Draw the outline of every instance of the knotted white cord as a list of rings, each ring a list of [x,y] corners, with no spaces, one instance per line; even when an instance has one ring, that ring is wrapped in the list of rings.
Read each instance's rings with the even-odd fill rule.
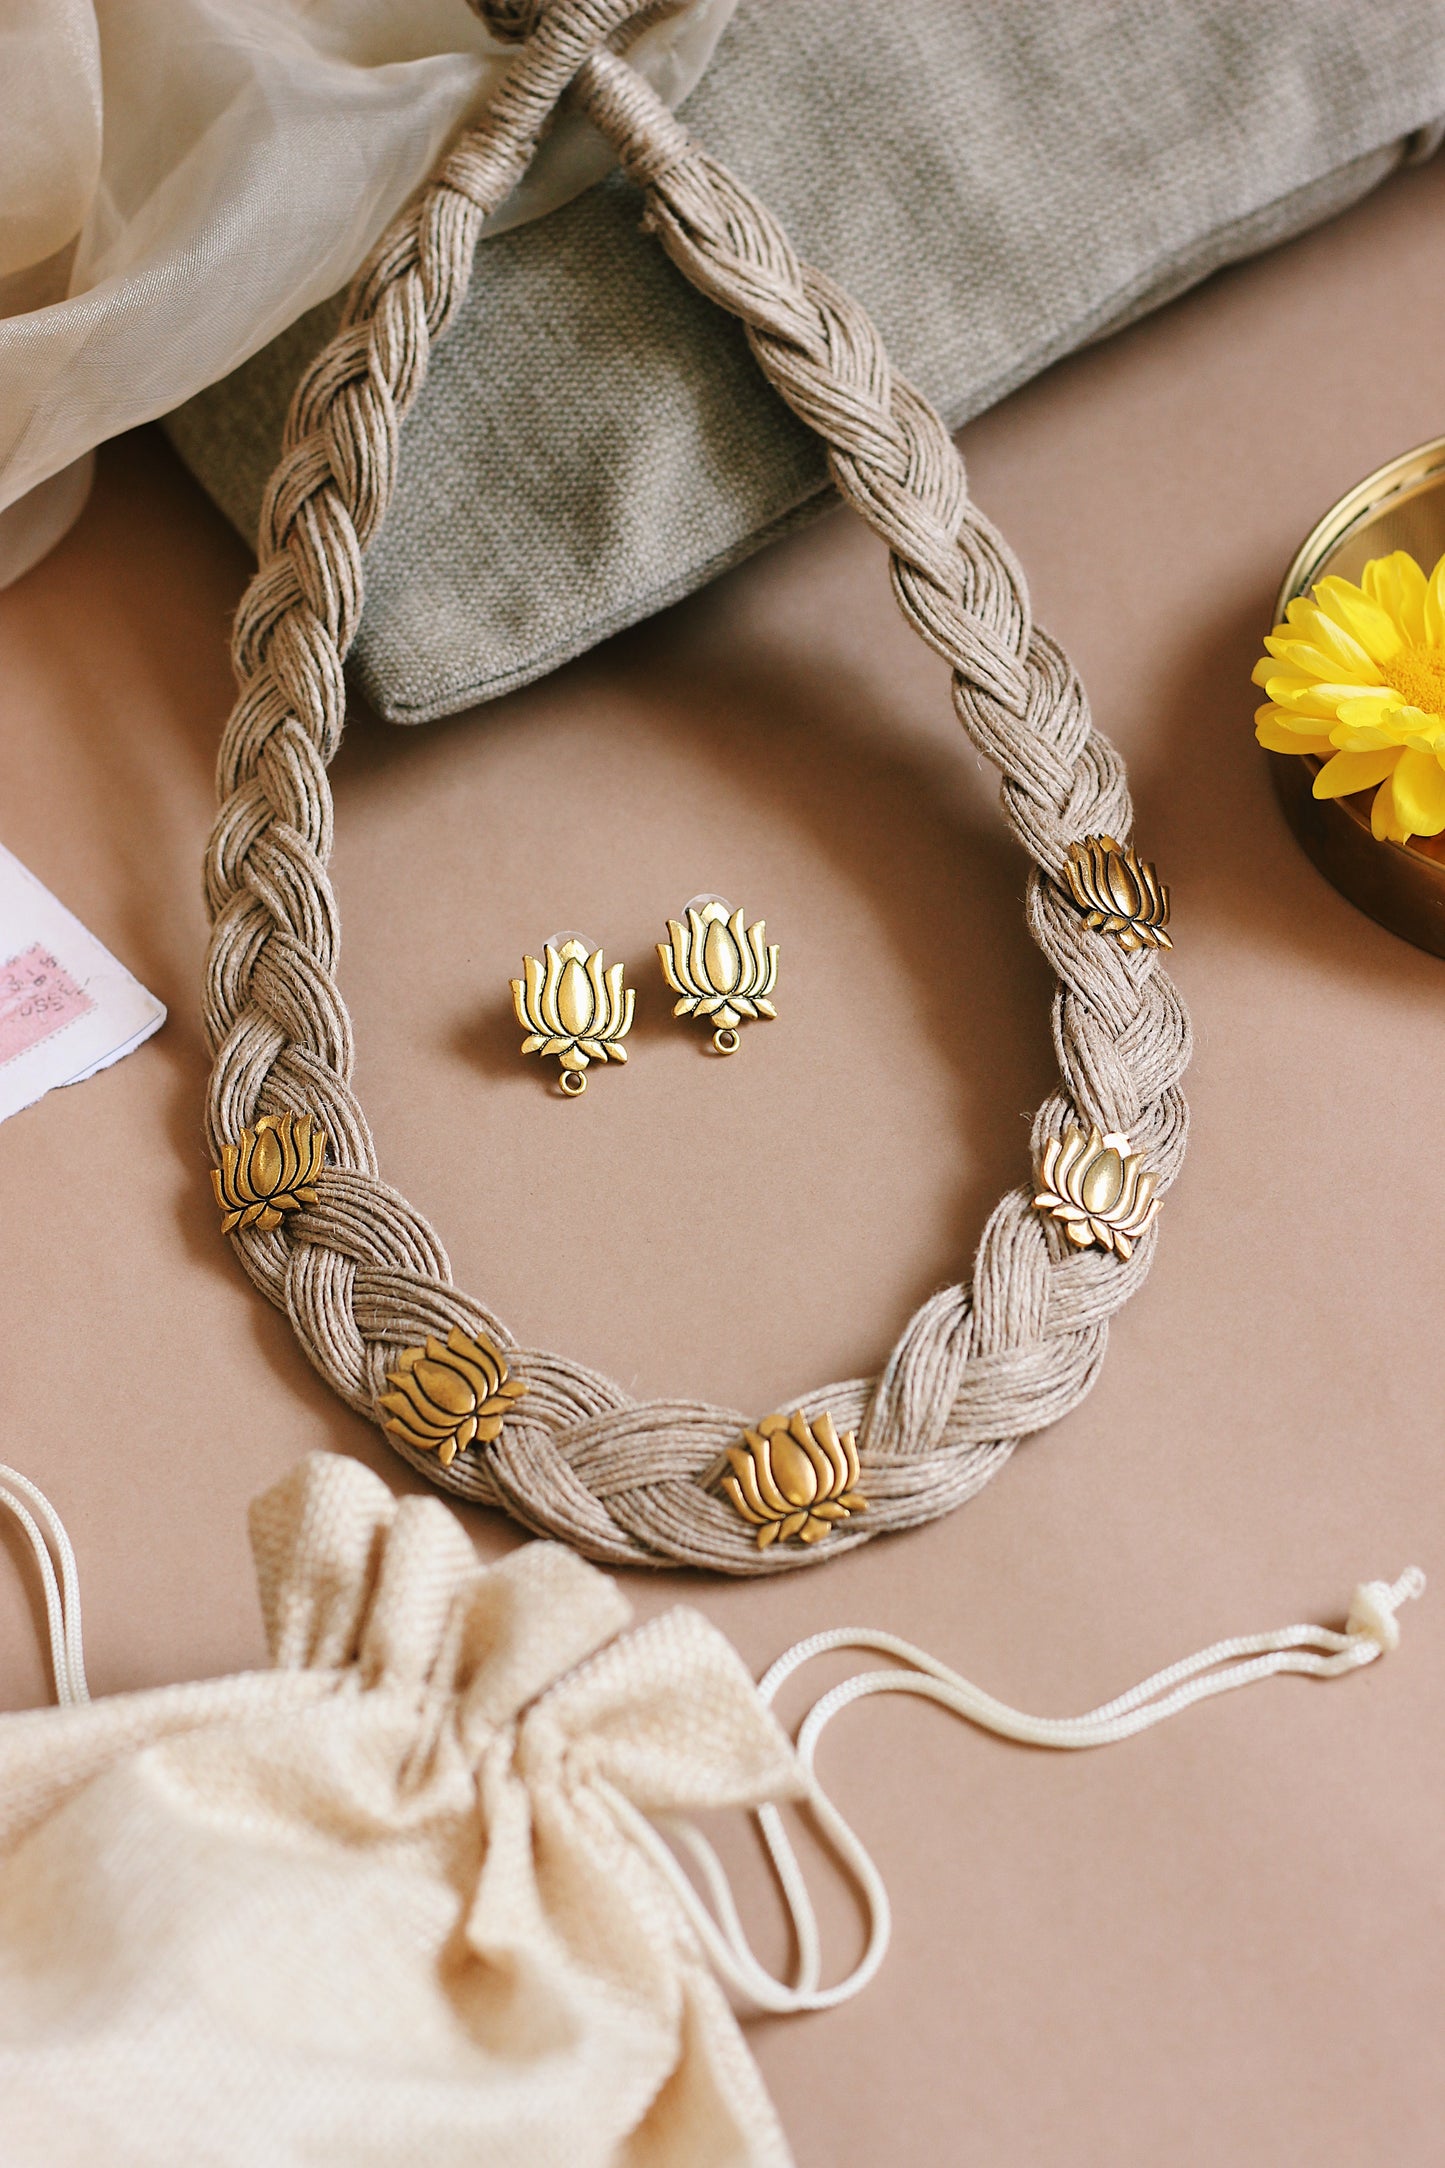
[[[84,1664],[79,1578],[73,1547],[58,1513],[35,1484],[13,1468],[0,1463],[0,1505],[11,1512],[27,1536],[37,1564],[44,1598],[56,1702],[65,1707],[85,1703],[90,1699]]]
[[[710,1909],[653,1823],[609,1786],[613,1807],[672,1887],[720,1978],[758,2009],[777,2015],[822,2010],[852,1999],[868,1985],[884,1959],[892,1930],[886,1887],[868,1851],[823,1789],[815,1769],[818,1743],[832,1719],[852,1703],[883,1693],[908,1693],[939,1703],[983,1728],[1023,1743],[1071,1751],[1118,1742],[1176,1714],[1191,1704],[1285,1671],[1327,1679],[1362,1668],[1399,1645],[1398,1607],[1425,1591],[1425,1574],[1411,1566],[1392,1584],[1376,1581],[1356,1586],[1344,1632],[1307,1624],[1224,1640],[1159,1672],[1097,1709],[1073,1718],[1036,1718],[1005,1704],[899,1636],[870,1629],[838,1628],[808,1637],[784,1653],[761,1678],[758,1696],[769,1707],[792,1674],[819,1655],[846,1648],[888,1655],[904,1668],[855,1674],[820,1696],[797,1731],[796,1750],[805,1781],[804,1797],[821,1832],[858,1884],[870,1925],[865,1953],[843,1981],[821,1988],[821,1943],[806,1880],[778,1808],[765,1804],[756,1812],[792,1922],[798,1956],[791,1984],[770,1973],[751,1949],[724,1866],[709,1841],[687,1822],[670,1818],[660,1823],[692,1854],[713,1903]],[[73,1547],[60,1517],[38,1486],[14,1469],[0,1463],[0,1505],[12,1513],[30,1541],[43,1590],[56,1699],[62,1707],[90,1701],[84,1665],[79,1578]]]
[[[1377,1580],[1356,1587],[1344,1632],[1307,1624],[1226,1639],[1159,1672],[1097,1709],[1069,1718],[1035,1718],[996,1699],[914,1645],[886,1632],[847,1627],[819,1633],[795,1645],[773,1664],[759,1683],[760,1698],[769,1706],[790,1675],[817,1656],[844,1648],[889,1655],[906,1668],[854,1674],[818,1698],[799,1727],[796,1744],[806,1783],[805,1800],[827,1841],[858,1883],[870,1924],[865,1952],[851,1973],[833,1987],[820,1988],[821,1952],[816,1918],[800,1864],[776,1806],[761,1806],[757,1818],[780,1882],[796,1939],[797,1961],[791,1983],[776,1978],[758,1960],[744,1932],[725,1869],[710,1843],[692,1825],[671,1819],[662,1826],[693,1856],[712,1902],[711,1910],[657,1831],[629,1809],[638,1836],[674,1890],[721,1979],[761,2010],[780,2015],[833,2007],[857,1995],[871,1981],[886,1953],[892,1924],[886,1890],[873,1859],[820,1785],[815,1766],[818,1743],[839,1711],[874,1694],[904,1693],[932,1700],[999,1736],[1042,1747],[1075,1750],[1116,1743],[1180,1712],[1191,1704],[1286,1671],[1326,1679],[1362,1668],[1399,1645],[1398,1607],[1425,1590],[1425,1574],[1411,1566],[1392,1585]]]

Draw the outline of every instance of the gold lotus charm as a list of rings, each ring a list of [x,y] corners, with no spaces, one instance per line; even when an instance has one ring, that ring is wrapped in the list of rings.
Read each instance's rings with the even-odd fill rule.
[[[718,1478],[718,1487],[744,1519],[756,1527],[758,1548],[794,1538],[806,1543],[819,1539],[836,1523],[866,1509],[866,1501],[857,1489],[861,1472],[853,1434],[838,1434],[831,1414],[823,1412],[810,1423],[800,1411],[790,1417],[776,1413],[745,1433],[744,1445],[727,1448],[728,1471]]]
[[[223,1214],[222,1233],[253,1226],[267,1232],[280,1225],[283,1215],[316,1202],[316,1181],[323,1164],[328,1141],[325,1132],[302,1115],[261,1116],[253,1127],[243,1129],[236,1143],[222,1146],[221,1167],[212,1170],[212,1183]]]
[[[1132,847],[1122,847],[1110,836],[1100,834],[1072,844],[1063,871],[1074,901],[1084,913],[1089,928],[1114,935],[1123,950],[1173,947],[1166,929],[1170,915],[1170,894],[1151,863],[1139,860]]]
[[[484,1336],[473,1338],[453,1326],[444,1345],[432,1335],[423,1347],[408,1348],[386,1380],[392,1391],[379,1397],[385,1429],[415,1448],[436,1451],[443,1467],[474,1441],[495,1440],[515,1401],[528,1391],[526,1381],[511,1375],[504,1355]]]
[[[1039,1169],[1040,1191],[1033,1201],[1038,1210],[1061,1222],[1068,1239],[1080,1247],[1095,1245],[1111,1250],[1127,1262],[1137,1240],[1158,1215],[1157,1174],[1146,1170],[1143,1154],[1131,1153],[1128,1138],[1120,1133],[1101,1134],[1096,1124],[1086,1138],[1079,1128],[1070,1124],[1062,1139],[1050,1138]]]
[[[626,1062],[627,1050],[620,1043],[633,1025],[634,993],[622,985],[624,967],[619,963],[605,970],[602,950],[589,951],[584,941],[570,936],[557,945],[546,944],[543,959],[524,956],[524,978],[511,982],[517,1019],[528,1033],[521,1052],[560,1056],[562,1091],[578,1097],[586,1088],[585,1071],[591,1061]]]
[[[739,1048],[739,1022],[777,1016],[770,996],[777,981],[779,946],[765,944],[765,922],[761,920],[746,928],[741,908],[730,916],[724,901],[711,897],[687,905],[684,920],[668,920],[669,942],[658,944],[658,954],[668,984],[679,997],[673,1012],[679,1016],[695,1014],[715,1025],[712,1045],[719,1054],[732,1054]]]

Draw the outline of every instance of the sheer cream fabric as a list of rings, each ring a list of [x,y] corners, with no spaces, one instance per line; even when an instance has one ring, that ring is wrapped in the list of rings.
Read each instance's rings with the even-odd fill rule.
[[[786,2163],[788,2151],[754,2064],[668,1877],[636,1838],[634,1818],[799,1796],[800,1765],[734,1651],[698,1614],[678,1608],[629,1634],[627,1602],[608,1579],[558,1546],[533,1544],[486,1570],[439,1499],[393,1500],[378,1478],[345,1457],[314,1456],[253,1507],[251,1532],[275,1670],[0,1719],[0,2159],[13,2168],[379,2163],[504,2168]]]
[[[8,0],[0,16],[0,508],[75,465],[100,440],[167,411],[238,364],[308,308],[343,285],[399,205],[431,169],[449,138],[488,100],[510,49],[489,35],[463,0],[69,0]],[[631,56],[669,103],[684,97],[704,68],[736,0],[692,0],[642,34]],[[612,162],[605,144],[579,116],[563,115],[519,190],[492,222],[497,231],[551,208],[596,181]],[[54,524],[32,511],[0,538],[0,577],[18,575]]]

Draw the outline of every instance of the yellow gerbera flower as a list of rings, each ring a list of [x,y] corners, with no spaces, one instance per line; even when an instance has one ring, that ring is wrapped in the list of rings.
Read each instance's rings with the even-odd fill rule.
[[[1268,696],[1255,718],[1259,743],[1279,752],[1328,755],[1313,784],[1314,796],[1327,799],[1378,786],[1371,810],[1375,837],[1404,842],[1413,834],[1434,835],[1445,829],[1445,556],[1428,576],[1409,553],[1398,551],[1365,565],[1360,586],[1331,575],[1314,584],[1311,599],[1297,598],[1288,605],[1286,623],[1276,626],[1252,675]]]

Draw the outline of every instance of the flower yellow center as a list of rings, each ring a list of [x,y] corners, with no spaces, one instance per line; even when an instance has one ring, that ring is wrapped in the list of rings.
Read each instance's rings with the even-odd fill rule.
[[[1445,650],[1407,646],[1400,649],[1386,667],[1390,684],[1406,703],[1428,714],[1445,714]]]

